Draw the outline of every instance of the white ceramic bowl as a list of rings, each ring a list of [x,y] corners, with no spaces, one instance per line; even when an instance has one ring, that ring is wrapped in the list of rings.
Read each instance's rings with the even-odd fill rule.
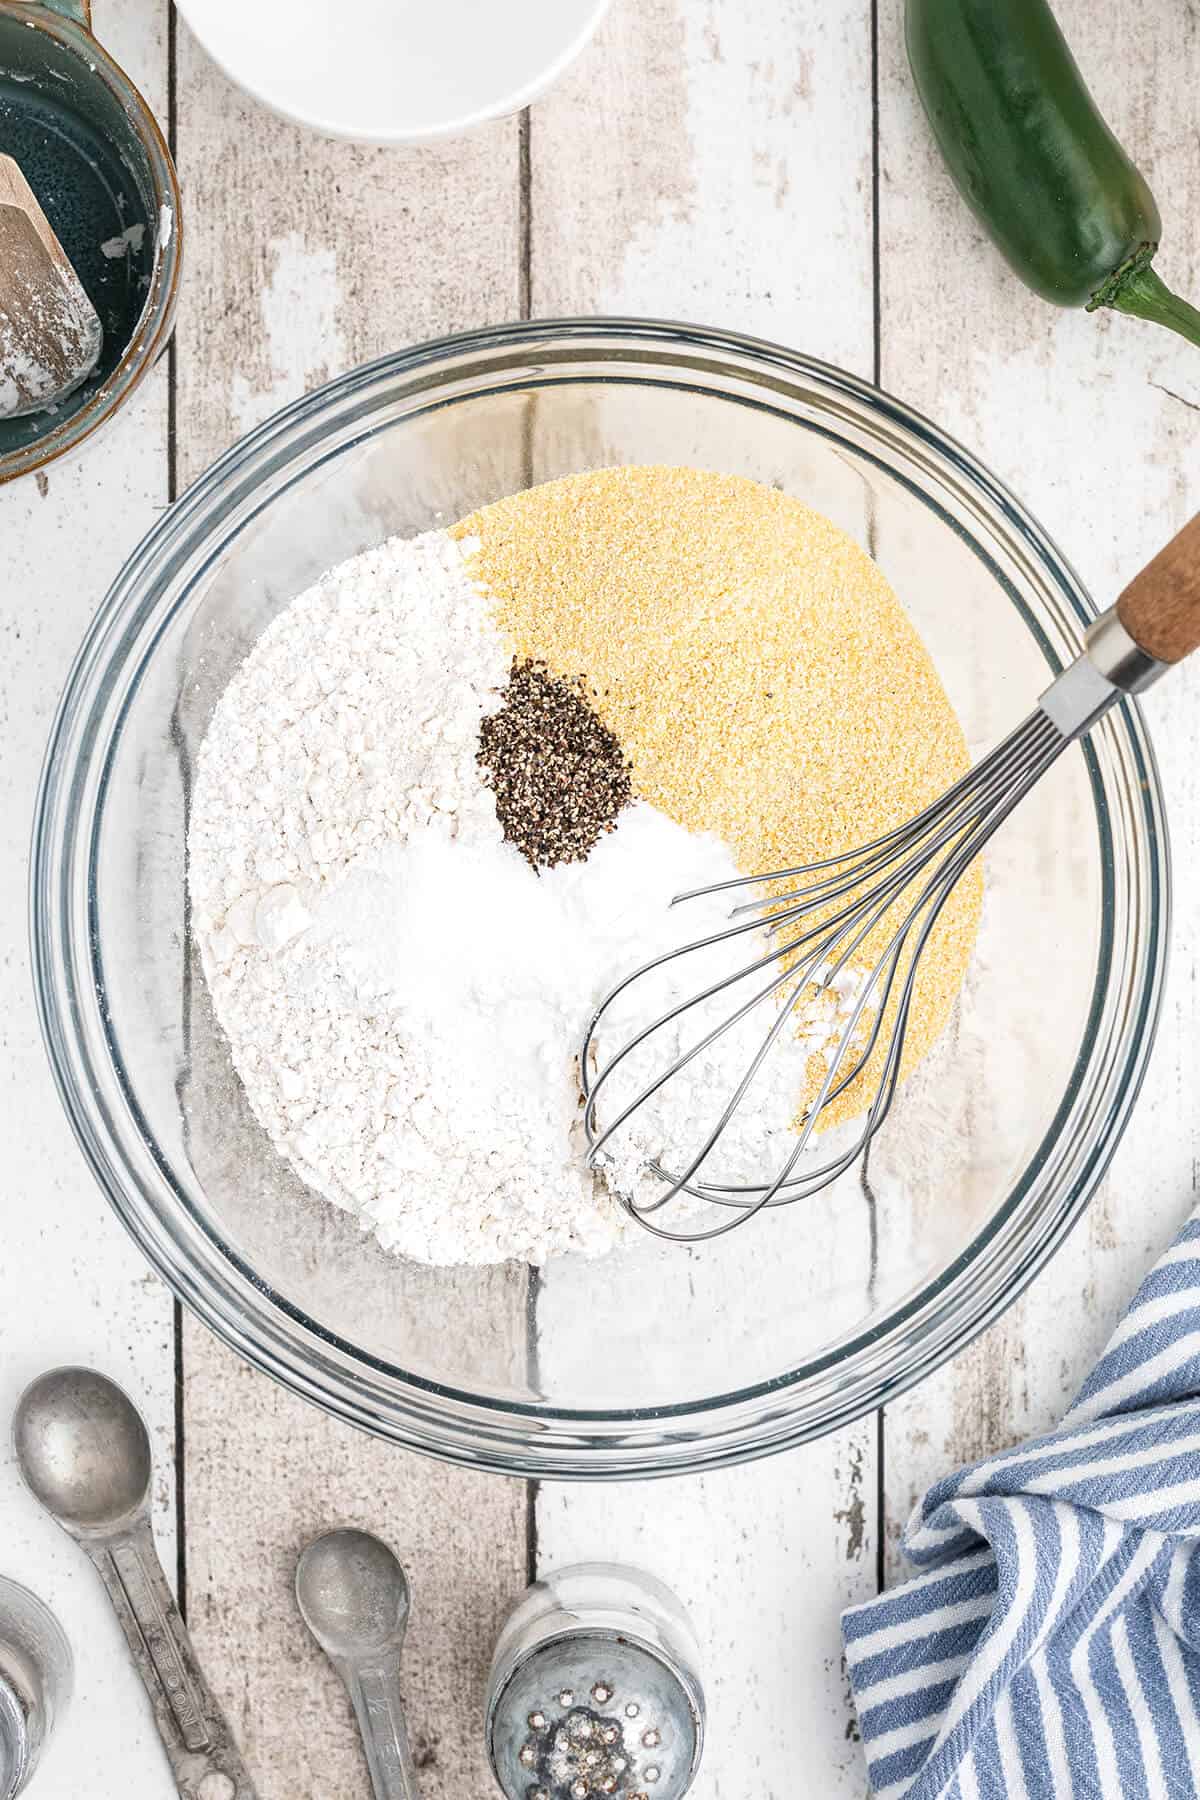
[[[588,43],[611,0],[353,0],[188,0],[180,0],[180,9],[202,45],[233,81],[282,116],[330,135],[380,144],[414,143],[451,135],[522,109],[554,82]]]

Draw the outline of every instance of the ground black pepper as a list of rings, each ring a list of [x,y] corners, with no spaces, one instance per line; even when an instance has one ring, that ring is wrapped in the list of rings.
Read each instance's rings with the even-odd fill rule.
[[[574,683],[551,675],[542,664],[514,659],[501,707],[482,721],[478,761],[495,795],[497,814],[504,835],[536,869],[586,858],[602,834],[610,830],[632,795],[630,771],[619,741],[591,709],[583,680]]]

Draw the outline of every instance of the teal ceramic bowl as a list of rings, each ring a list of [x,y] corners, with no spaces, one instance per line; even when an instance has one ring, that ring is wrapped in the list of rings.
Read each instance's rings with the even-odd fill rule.
[[[170,338],[180,274],[181,238],[179,186],[167,145],[142,95],[91,34],[89,0],[0,0],[0,147],[16,158],[97,309],[104,331],[103,353],[91,378],[56,407],[24,417],[0,420],[0,483],[37,470],[87,441],[132,395]]]

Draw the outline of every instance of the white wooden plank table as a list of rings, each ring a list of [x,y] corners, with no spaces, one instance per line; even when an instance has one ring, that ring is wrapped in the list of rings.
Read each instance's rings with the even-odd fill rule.
[[[234,1719],[265,1800],[367,1800],[368,1781],[342,1690],[299,1626],[288,1589],[297,1548],[318,1527],[344,1518],[383,1530],[410,1563],[418,1602],[406,1683],[426,1800],[486,1800],[479,1685],[504,1604],[531,1572],[577,1556],[619,1552],[660,1572],[692,1606],[704,1643],[713,1728],[697,1800],[840,1800],[865,1792],[835,1627],[839,1608],[897,1572],[895,1543],[913,1499],[934,1474],[1055,1420],[1143,1270],[1198,1197],[1200,1062],[1200,790],[1196,674],[1166,684],[1148,703],[1174,827],[1177,914],[1168,1002],[1146,1090],[1102,1192],[1060,1255],[994,1330],[883,1416],[767,1464],[666,1484],[539,1488],[444,1469],[351,1434],[246,1369],[175,1308],[108,1216],[70,1141],[36,1042],[24,936],[27,823],[49,716],[76,640],[122,558],[170,497],[232,439],[288,398],[366,357],[436,333],[532,313],[624,311],[685,318],[779,339],[870,377],[939,419],[1012,483],[1103,597],[1200,503],[1200,355],[1136,321],[1057,313],[1026,294],[983,244],[932,151],[904,66],[899,0],[617,0],[601,35],[564,82],[525,116],[428,150],[384,152],[330,144],[277,122],[228,86],[161,0],[96,0],[98,28],[173,130],[190,230],[177,346],[96,454],[0,493],[4,852],[0,867],[0,1044],[8,1187],[0,1260],[0,1419],[41,1366],[77,1358],[113,1371],[147,1410],[159,1465],[155,1526],[210,1672]],[[35,1792],[43,1800],[120,1792],[129,1800],[164,1800],[173,1791],[146,1710],[89,1566],[23,1495],[0,1427],[0,1570],[28,1580],[57,1608],[79,1652],[79,1698]],[[1185,293],[1200,292],[1200,160],[1193,115],[1200,20],[1184,0],[1059,0],[1060,17],[1111,122],[1151,178],[1168,222],[1162,270]]]

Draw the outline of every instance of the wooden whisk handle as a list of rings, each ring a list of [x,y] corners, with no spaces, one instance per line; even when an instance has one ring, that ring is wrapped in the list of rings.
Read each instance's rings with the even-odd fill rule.
[[[1200,517],[1199,513],[1137,574],[1120,595],[1116,609],[1122,625],[1143,651],[1162,662],[1173,664],[1180,661],[1200,645]]]

